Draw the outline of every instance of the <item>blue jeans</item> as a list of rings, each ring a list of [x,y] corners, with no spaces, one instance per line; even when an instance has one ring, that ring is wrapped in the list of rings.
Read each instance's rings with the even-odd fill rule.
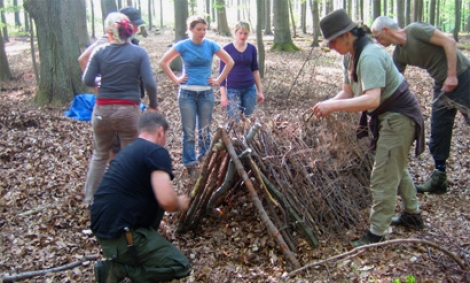
[[[234,117],[237,122],[239,121],[240,114],[244,114],[246,116],[252,115],[254,111],[256,105],[257,97],[257,93],[255,85],[253,85],[250,87],[241,89],[231,88],[227,88],[227,97],[230,103],[227,107],[228,117],[229,120]]]
[[[181,115],[183,137],[182,141],[183,149],[182,158],[183,162],[186,167],[192,167],[197,165],[197,161],[203,156],[209,148],[211,143],[210,136],[210,126],[214,104],[214,94],[212,89],[204,91],[193,91],[180,89],[178,101]],[[195,129],[197,123],[198,129],[198,148],[199,152],[197,156],[195,150]]]

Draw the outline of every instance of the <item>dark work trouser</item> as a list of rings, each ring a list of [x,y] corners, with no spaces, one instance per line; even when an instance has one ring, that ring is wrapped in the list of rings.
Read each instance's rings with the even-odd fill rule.
[[[465,118],[467,124],[470,125],[470,67],[458,77],[458,85],[454,91],[440,95],[442,86],[443,85],[435,83],[434,88],[434,94],[432,107],[431,126],[431,136],[429,145],[430,151],[434,159],[442,161],[446,160],[449,156],[454,122],[457,111],[461,112]]]
[[[136,252],[141,266],[135,266],[134,258],[128,250],[126,239],[124,234],[120,237],[116,239],[99,239],[103,252],[104,257],[118,262],[127,266],[128,277],[135,283],[146,283],[168,281],[188,276],[190,272],[189,268],[190,264],[187,258],[182,254],[180,250],[173,245],[164,238],[152,227],[140,228],[132,231]]]

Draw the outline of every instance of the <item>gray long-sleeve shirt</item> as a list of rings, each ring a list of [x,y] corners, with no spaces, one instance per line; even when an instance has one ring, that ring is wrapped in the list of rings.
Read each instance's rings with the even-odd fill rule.
[[[130,100],[140,103],[141,98],[140,83],[139,78],[141,77],[149,98],[149,107],[157,107],[157,84],[153,75],[148,54],[144,48],[131,44],[106,44],[98,47],[94,50],[89,61],[82,78],[83,82],[89,86],[96,86],[95,80],[96,76],[101,75],[101,85],[97,97],[98,98]]]

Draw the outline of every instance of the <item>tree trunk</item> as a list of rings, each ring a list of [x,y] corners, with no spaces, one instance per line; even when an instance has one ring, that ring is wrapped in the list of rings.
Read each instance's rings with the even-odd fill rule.
[[[151,30],[153,25],[152,22],[153,18],[152,20],[152,10],[153,4],[154,6],[153,0],[148,0],[148,29]]]
[[[290,15],[292,28],[293,32],[292,37],[295,38],[297,37],[296,30],[296,25],[294,17],[294,15],[292,7],[292,1],[290,0],[288,0],[288,5],[290,13],[289,13]]]
[[[132,0],[127,0],[126,3],[127,1],[127,6],[133,6]]]
[[[374,19],[380,16],[381,16],[381,1],[379,0],[373,0],[373,11],[372,11],[373,13],[372,18]]]
[[[413,21],[415,22],[422,21],[423,11],[423,0],[414,0],[413,11]]]
[[[3,29],[2,27],[3,33],[3,41],[5,42],[9,42],[9,39],[7,25],[5,13],[4,7],[5,8],[4,4],[4,0],[0,0],[0,9],[1,23],[3,23]]]
[[[117,0],[117,8],[119,11],[122,7],[122,0]]]
[[[218,31],[219,35],[226,36],[231,36],[231,32],[227,22],[226,7],[225,0],[216,0],[217,6],[217,19]]]
[[[187,37],[186,33],[187,29],[186,21],[188,17],[188,0],[175,0],[174,2],[175,24],[175,42],[176,42]]]
[[[398,25],[402,28],[406,26],[405,9],[405,0],[397,0],[396,5],[396,10],[395,15],[396,13],[397,21]]]
[[[211,13],[211,0],[205,0],[205,12],[207,25],[207,29],[210,30],[211,26],[211,20],[212,22]]]
[[[175,43],[183,39],[188,38],[186,33],[187,29],[186,21],[188,17],[188,0],[174,0],[175,26]],[[170,70],[181,72],[182,70],[182,62],[181,57],[177,56],[170,64]]]
[[[312,17],[313,30],[312,35],[313,33],[313,39],[312,46],[319,46],[319,37],[321,36],[321,32],[319,23],[320,19],[319,14],[319,0],[310,0],[310,5]]]
[[[258,57],[259,73],[261,78],[264,78],[265,68],[265,55],[266,57],[262,33],[262,28],[264,20],[262,16],[263,15],[265,14],[265,0],[257,0],[257,18],[256,33],[257,41],[258,53]]]
[[[21,25],[20,16],[20,12],[18,8],[19,8],[18,5],[18,0],[13,0],[13,5],[15,8],[14,17],[15,21],[15,25],[16,27],[20,27]]]
[[[352,0],[352,17],[353,21],[357,21],[361,20],[359,13],[359,1],[357,0]]]
[[[307,33],[306,28],[306,17],[307,1],[305,1],[303,0],[300,5],[301,5],[300,8],[300,26],[303,34],[305,34]]]
[[[40,60],[40,76],[38,93],[35,98],[39,104],[45,104],[62,105],[69,102],[73,99],[74,94],[83,93],[86,89],[81,80],[81,71],[77,59],[79,55],[79,41],[76,34],[78,21],[85,21],[85,18],[77,18],[85,12],[77,10],[82,6],[77,4],[77,0],[25,0],[24,6],[34,20],[36,25]],[[61,27],[56,29],[50,27]],[[69,12],[74,10],[74,14]]]
[[[456,42],[458,42],[459,41],[458,34],[460,30],[461,20],[461,14],[462,4],[462,0],[455,0],[455,23],[454,27],[453,36]]]
[[[4,44],[2,33],[0,31],[0,81],[3,81],[10,80],[12,76],[10,70]]]
[[[111,12],[119,10],[117,8],[116,1],[114,0],[101,0],[102,18],[104,23],[104,21],[107,15]],[[129,6],[131,6],[130,4]]]
[[[405,26],[411,23],[411,19],[412,15],[411,10],[411,1],[413,0],[405,0]]]
[[[86,0],[75,0],[73,4],[75,7],[73,11],[74,11],[75,17],[70,17],[76,20],[76,25],[77,29],[76,33],[78,38],[78,45],[81,52],[80,53],[88,46],[90,42],[88,33],[87,29],[86,12]]]
[[[430,0],[429,9],[429,22],[431,25],[435,25],[436,24],[435,17],[436,5],[436,1],[434,0]]]
[[[29,24],[29,15],[25,9],[24,12],[24,19],[25,27],[25,31],[30,32],[31,28]]]
[[[293,42],[291,37],[289,21],[289,12],[288,1],[282,0],[273,0],[274,24],[274,31],[275,29],[274,38],[274,43],[271,50],[282,51],[290,51],[288,52],[298,51],[299,49]]]
[[[266,0],[265,3],[266,12],[265,15],[265,30],[264,34],[267,35],[273,35],[272,28],[272,24],[271,20],[272,15],[271,11],[272,5],[272,0]]]
[[[92,0],[90,0],[91,17],[91,24],[92,38],[96,38],[95,31],[95,16],[94,1]]]

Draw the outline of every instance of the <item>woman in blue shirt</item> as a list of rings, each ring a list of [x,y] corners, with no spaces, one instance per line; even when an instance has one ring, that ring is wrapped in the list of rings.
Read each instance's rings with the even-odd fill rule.
[[[214,94],[211,86],[218,86],[227,76],[234,64],[234,62],[228,53],[221,48],[218,44],[211,40],[205,38],[206,32],[206,22],[203,17],[197,16],[190,16],[187,21],[189,38],[178,43],[166,52],[160,61],[159,64],[165,73],[175,84],[180,86],[178,99],[181,116],[183,135],[182,143],[183,147],[182,159],[184,164],[187,169],[190,176],[194,177],[195,173],[195,167],[200,159],[203,157],[210,146],[210,125],[214,103]],[[213,55],[215,55],[227,65],[217,78],[211,77],[212,73],[212,63]],[[183,62],[183,72],[179,77],[174,74],[170,68],[169,64],[173,60],[180,55]],[[196,157],[195,144],[195,133],[196,122],[198,126],[198,147],[199,151]]]

